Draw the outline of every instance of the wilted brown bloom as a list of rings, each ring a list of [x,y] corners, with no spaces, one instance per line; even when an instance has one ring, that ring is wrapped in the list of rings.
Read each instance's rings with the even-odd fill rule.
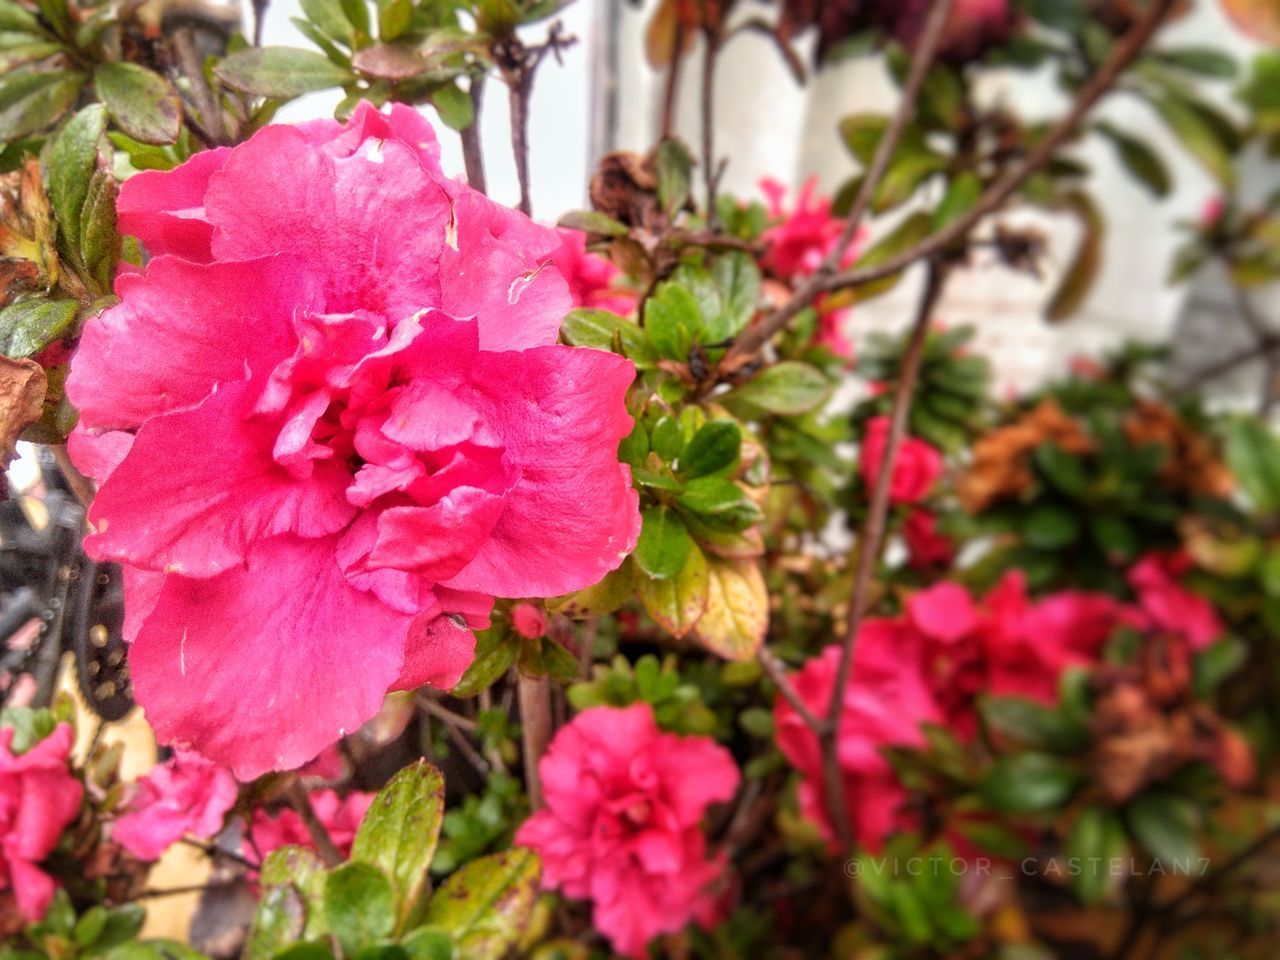
[[[1046,442],[1054,443],[1065,452],[1076,455],[1088,454],[1093,448],[1093,443],[1079,422],[1064,414],[1054,399],[1046,399],[1014,423],[988,433],[975,443],[972,464],[959,480],[957,491],[965,509],[972,513],[979,512],[996,500],[1021,494],[1033,480],[1029,458],[1036,447]]]
[[[647,228],[653,226],[658,211],[656,167],[653,154],[644,155],[625,151],[618,151],[606,155],[602,158],[590,182],[590,199],[595,209],[629,226]]]
[[[1125,436],[1135,445],[1157,444],[1165,449],[1165,459],[1160,472],[1161,479],[1169,488],[1220,497],[1228,496],[1234,488],[1234,478],[1219,456],[1215,445],[1209,437],[1195,431],[1169,406],[1155,401],[1139,399],[1134,412],[1127,417],[1124,424]]]

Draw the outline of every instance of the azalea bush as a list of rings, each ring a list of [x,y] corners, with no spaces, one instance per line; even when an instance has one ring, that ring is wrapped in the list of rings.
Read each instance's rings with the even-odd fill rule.
[[[297,26],[313,48],[280,48],[162,18],[141,6],[0,0],[0,420],[7,455],[19,437],[50,449],[48,517],[66,530],[50,602],[13,621],[0,669],[0,933],[6,958],[334,960],[849,957],[1271,957],[1280,941],[1274,864],[1280,797],[1269,771],[1280,734],[1280,439],[1262,414],[1208,401],[1201,389],[1241,364],[1264,362],[1263,415],[1274,399],[1277,335],[1254,293],[1280,278],[1277,201],[1236,194],[1238,158],[1275,155],[1280,62],[1165,41],[1187,5],[1171,2],[960,0],[764,4],[663,0],[650,10],[645,49],[672,103],[681,83],[702,83],[702,143],[674,137],[669,107],[651,150],[599,157],[584,208],[547,225],[529,217],[528,94],[569,44],[553,1],[305,0]],[[1069,323],[1108,254],[1105,207],[1077,147],[1090,137],[1157,198],[1173,189],[1170,158],[1094,109],[1110,95],[1138,97],[1221,188],[1168,265],[1172,284],[1215,262],[1237,287],[1250,347],[1179,382],[1160,343],[1075,359],[1062,379],[1003,396],[965,318],[939,315],[948,282],[977,261],[1033,276],[1058,263],[1045,320]],[[840,57],[874,58],[901,89],[889,112],[832,117],[849,152],[849,180],[831,196],[768,179],[750,197],[727,194],[713,134],[716,66],[743,33],[765,33],[800,82]],[[477,115],[497,84],[508,88],[521,203],[512,209],[488,197]],[[1049,75],[1068,95],[1056,116],[1034,121],[978,92],[995,71]],[[127,780],[112,725],[136,701],[161,749],[149,773]],[[283,103],[331,87],[344,91],[334,119],[272,123]],[[201,900],[186,940],[153,938],[144,925],[194,890]],[[862,305],[893,290],[910,293],[895,334],[871,329]],[[1280,25],[1268,5],[1223,4],[1244,29],[1273,38]],[[185,855],[202,863],[197,883],[166,888],[157,865]],[[1070,248],[1050,244],[1035,217],[1066,218],[1078,233]],[[52,684],[65,633],[82,696]],[[466,171],[442,169],[441,139],[460,136]],[[48,551],[31,530],[5,549]]]

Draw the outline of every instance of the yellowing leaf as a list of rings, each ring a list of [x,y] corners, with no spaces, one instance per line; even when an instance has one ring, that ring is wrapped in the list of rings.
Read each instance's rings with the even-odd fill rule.
[[[579,619],[612,613],[630,599],[634,591],[633,568],[629,560],[619,568],[591,587],[548,601],[547,608],[551,613],[564,615],[573,619]]]
[[[647,611],[661,626],[677,638],[682,638],[694,627],[707,608],[709,596],[709,575],[707,558],[695,543],[691,548],[683,568],[675,577],[657,580],[642,575],[638,577],[639,593]]]
[[[763,576],[756,560],[708,558],[708,599],[706,611],[697,623],[695,634],[704,647],[730,660],[747,660],[753,658],[764,640],[769,620],[768,596]]]

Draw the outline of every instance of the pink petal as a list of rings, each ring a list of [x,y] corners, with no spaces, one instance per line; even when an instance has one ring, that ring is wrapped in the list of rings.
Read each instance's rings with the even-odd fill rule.
[[[419,617],[410,628],[405,647],[404,664],[392,688],[411,690],[425,685],[439,689],[448,690],[455,686],[474,658],[475,638],[471,630],[459,624],[452,615],[441,615],[433,617]]]
[[[199,152],[171,171],[143,171],[125,181],[121,188],[117,204],[117,226],[121,233],[137,236],[152,257],[171,255],[195,262],[207,262],[212,259],[210,244],[213,230],[204,215],[204,197],[211,176],[223,166],[232,150],[224,147]]]
[[[129,654],[136,694],[161,742],[187,745],[231,769],[244,782],[272,769],[291,769],[307,762],[333,741],[354,730],[377,713],[385,693],[401,669],[410,616],[388,608],[371,595],[349,587],[334,560],[336,537],[308,540],[287,536],[267,541],[249,555],[248,563],[206,581],[170,575]]]
[[[552,346],[516,353],[480,354],[473,374],[477,389],[487,392],[491,406],[486,418],[503,438],[507,457],[520,474],[520,481],[507,495],[505,512],[473,561],[447,585],[505,597],[555,596],[593,584],[619,565],[634,546],[639,530],[638,498],[631,486],[629,469],[617,463],[617,444],[632,429],[623,398],[635,375],[630,361],[599,351]]]
[[[343,465],[322,461],[311,478],[297,481],[271,458],[272,430],[266,425],[248,420],[253,395],[248,383],[227,385],[197,407],[150,419],[138,432],[129,455],[100,489],[90,511],[90,522],[99,529],[84,542],[91,555],[198,577],[209,576],[244,563],[249,548],[261,538],[286,532],[319,538],[342,529],[355,513],[343,494],[350,475]]]
[[[967,590],[958,584],[944,581],[911,596],[906,603],[908,613],[913,623],[928,636],[946,643],[954,643],[977,627],[977,614],[972,600]]]

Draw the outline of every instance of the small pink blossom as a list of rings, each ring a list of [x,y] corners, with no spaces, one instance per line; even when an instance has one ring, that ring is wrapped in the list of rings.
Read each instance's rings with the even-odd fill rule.
[[[1205,229],[1210,229],[1217,225],[1225,213],[1226,205],[1223,196],[1219,194],[1214,194],[1207,199],[1203,205],[1199,217],[1200,226]]]
[[[1184,551],[1167,553],[1148,553],[1128,571],[1128,582],[1136,594],[1141,614],[1137,625],[1183,635],[1193,650],[1200,650],[1210,645],[1225,633],[1225,627],[1211,603],[1183,586],[1180,580],[1191,568],[1191,559]]]
[[[259,808],[253,811],[249,832],[242,844],[242,854],[254,863],[261,863],[271,852],[284,846],[294,845],[314,849],[315,845],[300,815],[294,809],[286,807],[271,815]],[[322,789],[308,794],[312,807],[338,851],[345,857],[349,855],[359,826],[372,803],[375,795],[367,792],[353,792],[343,797],[331,789]]]
[[[527,639],[536,639],[545,635],[547,630],[547,619],[545,611],[541,607],[528,603],[519,603],[512,609],[512,622],[514,627],[519,634]]]
[[[604,309],[626,317],[635,309],[637,299],[634,292],[616,285],[621,272],[609,259],[586,251],[586,235],[580,231],[564,227],[557,227],[556,231],[560,238],[560,246],[552,253],[552,261],[566,281],[573,306]]]
[[[846,814],[859,843],[875,851],[890,833],[910,823],[901,805],[906,796],[882,751],[885,746],[924,746],[921,723],[942,721],[942,713],[901,644],[911,644],[900,623],[872,619],[860,628],[851,680],[843,693],[837,739],[840,764],[845,783]],[[834,841],[835,834],[824,793],[822,756],[818,738],[781,694],[775,701],[776,740],[784,756],[803,776],[798,793],[802,813],[821,828],[828,840]],[[791,679],[797,693],[814,714],[825,717],[834,687],[841,649],[834,644],[809,661]]]
[[[593,902],[594,926],[607,936],[617,953],[641,959],[653,937],[682,930],[692,919],[704,924],[715,919],[717,904],[712,889],[724,871],[724,859],[707,855],[702,820],[709,805],[732,798],[740,778],[730,753],[707,737],[661,733],[648,704],[638,703],[624,709],[601,707],[583,711],[557,733],[539,766],[547,806],[521,825],[516,842],[537,850],[543,859],[543,887]]]
[[[889,496],[891,502],[901,504],[915,503],[927,496],[943,471],[943,459],[940,451],[927,442],[914,437],[905,436],[899,446],[892,470]],[[860,474],[868,489],[873,488],[884,460],[890,428],[890,419],[886,416],[878,416],[866,422],[859,465]]]
[[[955,559],[956,544],[950,537],[938,531],[936,515],[924,509],[914,508],[908,515],[903,524],[902,533],[908,550],[910,567],[919,573],[949,567]]]
[[[46,737],[20,755],[11,750],[15,731],[11,726],[0,729],[0,890],[12,890],[22,917],[32,922],[42,919],[55,892],[55,882],[39,865],[54,849],[64,828],[77,817],[84,787],[67,769],[74,733],[68,724],[62,722]]]
[[[155,861],[173,844],[186,835],[202,839],[213,837],[221,830],[226,813],[234,806],[237,796],[237,785],[229,770],[191,751],[181,750],[138,781],[124,813],[115,820],[111,832],[112,838],[137,858],[146,861]]]
[[[388,690],[453,686],[474,655],[473,629],[487,625],[493,598],[557,596],[592,584],[621,563],[639,533],[638,499],[616,447],[632,426],[623,401],[635,371],[621,356],[555,344],[572,297],[553,261],[562,241],[558,234],[442,175],[434,133],[419,113],[400,104],[384,115],[361,103],[345,126],[331,121],[265,128],[239,146],[203,152],[171,172],[141,172],[120,191],[119,225],[140,239],[152,258],[144,270],[117,278],[119,303],[86,324],[66,389],[81,414],[70,454],[99,483],[86,550],[123,565],[133,687],[161,742],[192,747],[247,781],[270,769],[295,769],[376,714]]]

